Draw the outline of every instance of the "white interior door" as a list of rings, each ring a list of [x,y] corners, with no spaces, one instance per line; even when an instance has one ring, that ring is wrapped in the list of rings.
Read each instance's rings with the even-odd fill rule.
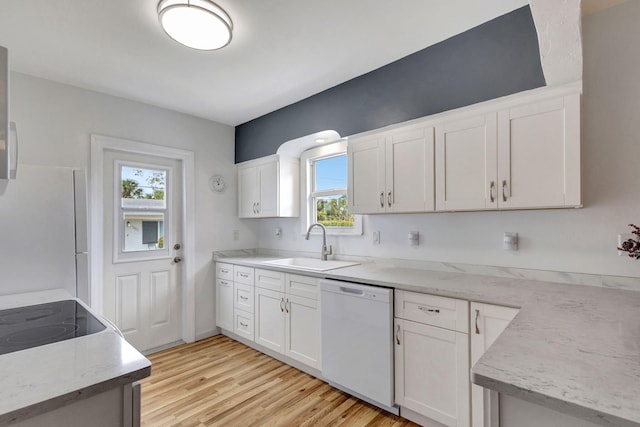
[[[107,150],[104,154],[103,204],[104,208],[103,240],[104,268],[104,314],[120,328],[128,341],[141,352],[180,341],[182,330],[182,296],[180,263],[182,239],[181,208],[181,161],[145,155],[139,155]]]

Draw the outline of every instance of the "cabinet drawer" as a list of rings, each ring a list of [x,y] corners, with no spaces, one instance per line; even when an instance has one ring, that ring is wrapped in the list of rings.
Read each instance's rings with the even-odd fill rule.
[[[229,287],[233,287],[233,282],[232,280],[228,280],[219,278],[216,281],[216,282],[218,286]]]
[[[233,272],[234,270],[234,282],[241,283],[254,286],[254,269],[250,267],[247,267],[234,265]]]
[[[461,300],[424,294],[395,290],[395,316],[401,318],[425,324],[444,328],[464,333],[468,333],[469,324],[468,323],[469,315],[468,302]]]
[[[292,274],[286,274],[285,283],[286,293],[289,294],[317,300],[319,299],[319,279],[317,278]]]
[[[285,277],[285,273],[276,271],[260,269],[256,269],[256,277],[255,284],[256,286],[264,289],[268,289],[280,292],[284,292]]]
[[[254,288],[253,286],[240,283],[234,283],[234,308],[242,310],[252,313],[254,312]]]
[[[216,262],[216,278],[218,279],[233,280],[233,267],[235,267],[231,264],[223,263],[218,262],[217,264]]]
[[[234,333],[252,341],[254,340],[254,315],[240,310],[234,310]]]

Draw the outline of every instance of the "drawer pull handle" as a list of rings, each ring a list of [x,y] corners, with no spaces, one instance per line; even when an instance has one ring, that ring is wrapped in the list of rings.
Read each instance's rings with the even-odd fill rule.
[[[387,197],[388,206],[391,207],[392,203],[392,199],[391,198],[392,193],[393,192],[389,191]]]
[[[220,284],[223,285],[229,285],[229,282],[222,280],[220,280]]]
[[[380,204],[381,208],[384,208],[384,192],[381,192],[380,195]]]
[[[399,346],[400,344],[400,325],[397,325],[396,334],[396,342]]]
[[[239,297],[243,300],[248,300],[248,297],[242,296]]]
[[[476,309],[475,312],[475,332],[476,334],[480,334],[479,326],[478,325],[478,321],[480,313],[478,309]]]
[[[285,309],[286,313],[289,313],[290,309],[290,303],[288,299],[287,299],[284,306],[285,306]]]
[[[284,305],[284,298],[281,298],[280,305],[281,312],[284,312],[283,303]]]
[[[239,273],[240,276],[244,278],[248,278],[248,274],[246,273]]]
[[[241,326],[246,328],[247,326],[248,328],[248,324],[241,322],[240,323]]]
[[[221,273],[229,273],[229,270],[225,269],[220,269]]]
[[[495,190],[495,182],[493,181],[491,181],[490,186],[490,199],[491,203],[495,202],[495,194],[494,196]]]
[[[418,309],[424,312],[433,313],[437,314],[440,313],[440,309],[430,308],[422,306],[418,306]]]

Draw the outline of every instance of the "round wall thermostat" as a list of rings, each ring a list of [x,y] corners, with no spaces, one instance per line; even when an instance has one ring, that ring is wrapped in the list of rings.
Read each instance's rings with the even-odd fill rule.
[[[225,191],[226,187],[226,183],[223,176],[221,175],[215,175],[210,178],[209,183],[210,190],[217,193],[221,193]]]

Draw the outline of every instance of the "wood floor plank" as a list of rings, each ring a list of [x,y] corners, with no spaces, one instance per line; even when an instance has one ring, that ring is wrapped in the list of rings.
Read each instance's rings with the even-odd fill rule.
[[[322,381],[222,335],[218,335],[204,340],[171,348],[148,356],[152,363],[152,376],[142,381],[142,400],[141,405],[142,425],[152,427],[176,426],[187,427],[222,426],[244,427],[291,426],[341,426],[412,427],[417,425],[357,399],[334,388]]]

